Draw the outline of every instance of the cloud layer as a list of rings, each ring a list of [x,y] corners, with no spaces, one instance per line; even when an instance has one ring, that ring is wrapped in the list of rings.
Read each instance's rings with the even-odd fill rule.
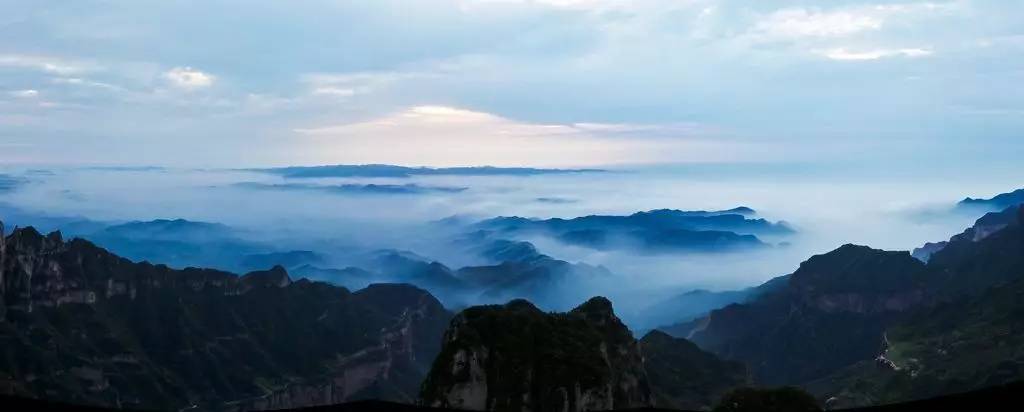
[[[998,158],[1021,144],[1015,133],[1024,125],[1024,91],[1005,86],[1024,80],[1024,5],[994,0],[879,1],[729,0],[461,0],[287,3],[228,0],[205,2],[201,15],[187,2],[142,5],[128,0],[55,3],[0,1],[5,13],[0,23],[0,136],[9,162],[61,162],[248,166],[344,162],[468,164],[583,165],[677,161],[790,161],[865,156],[883,146],[903,163],[953,159],[965,150]]]

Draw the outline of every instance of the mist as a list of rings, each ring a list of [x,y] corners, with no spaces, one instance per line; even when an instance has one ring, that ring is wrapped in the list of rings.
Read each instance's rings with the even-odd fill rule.
[[[441,175],[397,177],[290,178],[258,171],[149,168],[90,168],[56,167],[31,170],[3,167],[5,187],[0,202],[0,219],[10,226],[29,224],[78,236],[70,222],[83,219],[101,226],[158,219],[181,219],[222,224],[231,229],[230,239],[241,253],[315,252],[319,269],[372,268],[374,253],[384,250],[406,253],[425,262],[438,262],[451,269],[501,264],[475,252],[474,246],[460,242],[478,221],[499,216],[542,218],[630,214],[654,209],[723,210],[745,205],[756,210],[758,218],[785,222],[797,232],[788,236],[759,236],[769,247],[750,250],[707,253],[679,252],[644,253],[627,249],[598,250],[566,244],[550,236],[509,234],[504,239],[531,242],[539,253],[574,264],[571,273],[586,272],[578,281],[546,290],[539,305],[549,310],[565,310],[596,294],[611,298],[621,316],[634,327],[654,327],[644,319],[645,310],[665,300],[692,290],[726,291],[752,287],[795,270],[805,259],[850,242],[888,250],[910,250],[926,242],[944,240],[970,225],[979,215],[953,212],[954,203],[967,196],[986,197],[1020,187],[1024,183],[1009,175],[982,170],[953,176],[940,174],[907,176],[867,173],[860,177],[826,166],[708,165],[621,167],[590,173],[490,176]],[[450,307],[499,302],[518,296],[514,293],[474,294],[437,290],[425,285]],[[350,189],[370,185],[406,188],[461,188],[457,190],[405,190],[393,193]],[[233,260],[219,261],[214,257],[207,261],[223,270],[243,271]],[[384,273],[348,284],[404,280]]]

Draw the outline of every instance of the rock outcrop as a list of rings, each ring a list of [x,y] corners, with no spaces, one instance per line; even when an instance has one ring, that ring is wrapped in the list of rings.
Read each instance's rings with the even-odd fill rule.
[[[544,313],[525,300],[515,300],[505,305],[478,306],[467,309],[453,319],[444,339],[444,346],[423,386],[422,401],[425,405],[461,409],[495,411],[575,411],[625,409],[652,406],[651,391],[638,342],[615,315],[610,302],[604,298],[594,298],[567,313]]]

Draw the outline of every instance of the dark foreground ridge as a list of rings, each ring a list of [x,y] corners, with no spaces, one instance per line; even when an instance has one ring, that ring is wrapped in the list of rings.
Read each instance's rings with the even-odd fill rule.
[[[892,412],[959,411],[1008,411],[1017,410],[1024,387],[1024,380],[1014,383],[965,393],[946,396],[925,400],[865,408],[845,409],[850,412]],[[314,412],[434,412],[457,411],[453,409],[434,408],[380,401],[360,401],[335,405],[297,409],[287,409],[291,411]],[[41,400],[4,396],[0,396],[0,409],[7,411],[37,411],[100,412],[115,410],[109,409],[71,405]],[[671,409],[645,408],[632,411],[679,411]]]

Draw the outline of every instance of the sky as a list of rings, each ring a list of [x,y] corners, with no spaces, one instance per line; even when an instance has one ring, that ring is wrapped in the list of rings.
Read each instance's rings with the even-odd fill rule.
[[[0,0],[0,164],[57,164],[240,167],[349,163],[384,163],[439,166],[477,165],[558,167],[679,163],[842,162],[873,169],[899,166],[927,173],[933,170],[998,165],[1013,168],[1024,145],[1019,135],[1024,119],[1024,3],[1001,0],[904,1],[662,0],[472,0],[274,1]]]

